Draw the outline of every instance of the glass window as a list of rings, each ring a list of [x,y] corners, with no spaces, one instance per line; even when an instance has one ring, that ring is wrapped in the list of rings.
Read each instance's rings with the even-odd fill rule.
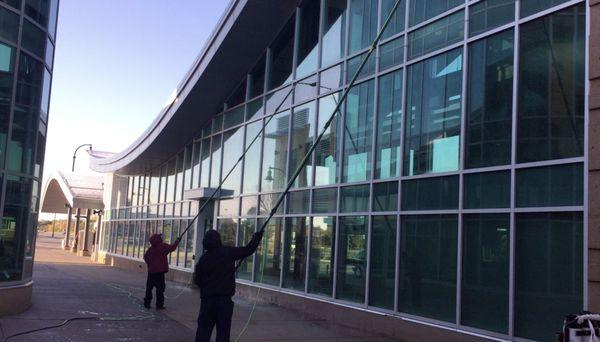
[[[323,11],[324,9],[323,19],[322,53],[321,60],[322,66],[326,66],[335,63],[344,55],[345,45],[345,24],[347,0],[323,0],[324,2]]]
[[[408,58],[414,58],[455,43],[462,40],[464,35],[464,11],[460,11],[452,14],[426,26],[409,33],[408,40],[409,40],[408,53]]]
[[[342,66],[343,65],[339,64],[326,70],[320,73],[320,78],[319,93],[321,94],[328,93],[333,90],[338,89],[341,85],[342,87],[343,79]]]
[[[44,69],[44,78],[43,83],[41,103],[40,112],[40,118],[45,122],[47,122],[49,110],[50,100],[51,75],[45,67]]]
[[[266,115],[281,111],[290,107],[292,103],[292,93],[293,87],[286,87],[276,91],[269,94],[266,99],[266,106],[265,104],[266,111]]]
[[[365,298],[366,260],[366,249],[368,218],[367,216],[350,216],[348,217],[340,217],[338,254],[337,277],[336,288],[337,298],[355,302],[364,302]]]
[[[370,192],[369,185],[359,185],[357,186],[353,186],[345,187],[341,188],[341,198],[340,211],[345,213],[360,212],[367,212],[369,209],[369,194]]]
[[[370,46],[377,34],[378,0],[350,0],[350,10],[349,47],[349,54]]]
[[[510,207],[510,171],[493,172],[472,174],[464,174],[464,208],[470,209],[483,208],[506,208]]]
[[[10,119],[10,105],[12,97],[12,90],[13,78],[12,74],[14,57],[14,49],[6,45],[0,43],[0,168],[4,168],[4,154],[8,132]]]
[[[209,121],[203,126],[202,131],[202,135],[203,137],[207,137],[207,136],[211,135],[211,128],[212,130],[211,123],[213,122]]]
[[[525,162],[583,156],[584,144],[585,54],[585,5],[581,4],[521,25],[518,111],[517,162]]]
[[[317,189],[313,190],[312,209],[312,213],[335,213],[337,210],[337,188],[330,188],[326,189]]]
[[[395,39],[380,46],[380,51],[379,70],[381,71],[389,68],[403,63],[404,53],[404,35],[402,37]]]
[[[244,121],[244,107],[243,105],[229,111],[224,114],[224,129],[227,129],[236,126],[240,124]]]
[[[319,31],[320,9],[320,1],[316,0],[311,1],[304,1],[299,10],[300,19],[298,36],[297,61],[296,77],[300,78],[309,74],[316,70],[318,66],[318,51]]]
[[[0,37],[14,43],[17,43],[19,24],[19,15],[18,15],[11,11],[0,7]]]
[[[259,133],[262,127],[262,121],[257,121],[247,125],[246,126],[245,148],[249,150],[244,157],[243,189],[243,193],[254,193],[258,192],[259,183],[260,161],[260,149],[262,133],[251,146],[250,145]]]
[[[399,311],[420,316],[451,322],[455,322],[456,305],[457,219],[457,215],[428,215],[426,216],[404,216],[401,220],[402,224],[401,235],[399,287],[399,300],[398,305]]]
[[[45,57],[45,61],[49,68],[52,69],[53,65],[54,50],[54,46],[50,39],[47,39],[46,46]]]
[[[412,26],[427,20],[436,16],[452,8],[463,4],[465,0],[410,0],[409,13],[409,19],[410,26]]]
[[[174,200],[179,201],[183,199],[183,189],[184,185],[183,172],[184,171],[183,166],[184,160],[184,156],[183,152],[182,152],[178,154],[177,159],[177,173],[176,177],[175,194]]]
[[[287,197],[288,213],[293,214],[301,214],[309,212],[310,204],[310,193],[309,189],[304,191],[295,191],[288,193]]]
[[[20,9],[21,5],[21,0],[0,0],[0,1],[9,5],[18,10]]]
[[[241,216],[253,216],[257,214],[257,209],[258,205],[256,196],[246,196],[241,198]]]
[[[48,4],[48,0],[25,0],[25,14],[36,21],[39,24],[44,27],[46,27],[48,22],[48,10],[49,12]]]
[[[262,191],[281,190],[286,187],[286,169],[288,145],[288,132],[290,115],[290,111],[286,111],[273,116],[272,120],[266,125],[264,132],[263,152],[262,171],[263,179],[261,187]]]
[[[538,340],[554,340],[556,331],[561,331],[565,313],[579,313],[583,308],[583,221],[582,212],[565,212],[563,213],[525,213],[516,215],[515,279],[514,331],[516,336]]]
[[[0,43],[0,72],[13,72],[14,57],[15,59],[14,52],[14,48],[4,44]],[[13,83],[8,81],[7,77],[10,77],[10,75],[4,75],[3,73],[2,86],[0,89],[3,97],[10,97],[11,95],[10,89],[7,89],[7,87],[11,86]]]
[[[468,96],[467,111],[466,158],[466,168],[472,168],[506,164],[510,163],[511,157],[512,92],[513,88],[513,30],[511,29],[478,41],[469,46]]]
[[[283,287],[303,291],[305,286],[306,264],[306,257],[309,223],[309,217],[287,218],[285,228],[283,264]]]
[[[290,162],[290,171],[288,176],[290,180],[297,168],[301,166],[301,161],[307,154],[313,144],[316,112],[316,101],[315,101],[293,108],[292,120],[291,139]],[[306,187],[312,185],[312,175],[313,171],[312,162],[312,158],[309,158],[302,168],[301,172],[295,180],[293,186],[296,187]]]
[[[223,245],[228,246],[236,246],[237,223],[237,219],[218,219],[218,231],[221,236],[221,240]]]
[[[447,177],[429,178],[403,181],[402,186],[402,210],[433,210],[454,209],[458,209],[459,183],[459,176],[449,176]]]
[[[240,224],[238,234],[238,246],[245,246],[250,242],[255,231],[256,221],[252,218],[253,219],[247,218],[249,219],[240,219]],[[242,260],[240,265],[238,268],[236,273],[237,277],[242,279],[251,280],[252,274],[253,264],[253,255]]]
[[[34,25],[27,20],[23,20],[23,25],[21,42],[23,47],[35,55],[41,58],[45,58],[44,50],[46,43],[46,36],[44,32]]]
[[[486,31],[506,24],[514,20],[515,13],[514,12],[515,0],[484,0],[470,7],[469,12],[469,29],[470,37]]]
[[[210,138],[202,140],[201,155],[201,160],[200,183],[200,187],[209,187],[210,163]]]
[[[248,94],[249,92],[249,98],[251,99],[259,95],[263,94],[264,90],[265,82],[265,69],[266,61],[264,53],[252,70],[249,75],[250,80]]]
[[[398,211],[398,182],[387,182],[385,183],[377,183],[373,184],[373,198],[372,211]]]
[[[210,186],[215,189],[220,183],[221,159],[221,141],[222,135],[212,136],[211,141],[211,175]]]
[[[241,82],[236,89],[225,102],[227,107],[228,108],[232,108],[246,101],[246,90],[247,80],[245,77]],[[227,116],[225,119],[226,123],[225,126],[228,127],[227,124]],[[242,112],[242,116],[241,120],[243,121],[243,109]]]
[[[159,188],[159,182],[160,180],[159,175],[157,171],[153,171],[153,173],[150,179],[150,188],[149,203],[155,204],[159,202],[159,196],[158,198]]]
[[[535,13],[566,2],[569,0],[537,0],[535,1],[520,1],[520,14],[521,18],[528,16]]]
[[[219,114],[218,114],[214,116],[211,123],[212,125],[212,131],[211,129],[212,134],[215,134],[221,131],[222,129],[223,119],[223,115]]]
[[[224,156],[222,166],[223,178],[233,169],[233,170],[227,179],[223,179],[222,189],[225,190],[232,190],[234,195],[239,195],[241,184],[240,184],[242,173],[242,167],[241,163],[236,164],[239,159],[242,155],[244,151],[243,147],[244,145],[244,128],[242,125],[241,127],[228,131],[223,134],[224,141],[223,146],[223,150]]]
[[[255,119],[264,115],[263,97],[260,98],[255,100],[247,104],[247,120]]]
[[[310,260],[308,282],[308,292],[328,296],[332,296],[334,263],[335,235],[335,230],[336,218],[331,216],[312,217],[312,230],[310,250]]]
[[[56,29],[57,24],[58,6],[58,0],[50,0],[49,12],[49,22],[48,27],[49,35],[54,39],[55,39]],[[15,0],[10,0],[13,1]]]
[[[396,216],[374,216],[372,219],[369,280],[369,305],[383,308],[393,310],[394,306],[395,280],[396,260],[397,220]]]
[[[278,200],[282,193],[273,193],[271,194],[266,194],[260,195],[259,200],[259,215],[268,215],[275,206]],[[283,202],[277,207],[276,214],[284,214],[284,204]]]
[[[582,163],[543,167],[520,169],[516,170],[516,201],[517,207],[560,206],[579,206],[583,205],[583,165]]]
[[[193,144],[191,160],[192,165],[191,166],[191,188],[194,189],[199,187],[200,175],[200,167],[201,143],[197,142]]]
[[[508,296],[509,276],[509,234],[510,218],[509,214],[474,214],[463,216],[462,294],[461,313],[461,323],[465,325],[501,333],[507,333],[508,323],[508,306],[509,300]]]
[[[402,111],[402,69],[379,78],[379,98],[377,120],[376,145],[376,154],[375,179],[383,179],[397,177],[400,175],[401,155],[400,145],[401,141]]]
[[[316,147],[315,152],[315,186],[334,184],[338,182],[338,169],[340,145],[339,140],[339,133],[341,117],[340,110],[338,110],[322,138]],[[321,133],[327,121],[333,114],[339,100],[339,92],[326,97],[319,99],[319,108],[317,132]]]
[[[262,241],[256,253],[256,277],[255,281],[267,284],[279,286],[280,282],[280,275],[281,267],[280,263],[281,257],[281,250],[283,245],[282,240],[282,234],[283,218],[272,218],[268,223],[265,229]],[[259,219],[258,227],[260,227],[264,224],[264,219]]]
[[[274,89],[282,85],[291,81],[292,75],[294,40],[295,16],[292,16],[285,26],[280,32],[279,35],[273,44],[270,49],[272,55],[268,81],[268,90]]]
[[[459,163],[459,142],[461,118],[462,68],[462,53],[460,48],[410,66],[408,70],[407,90],[407,111],[404,164],[404,175],[413,175],[433,172],[458,171]]]
[[[405,27],[405,0],[401,0],[392,16],[388,25],[382,36],[382,39],[388,38],[398,33],[403,31]],[[397,0],[382,0],[381,5],[381,15],[380,22],[382,27],[387,19],[390,15],[392,11]]]
[[[346,78],[348,82],[353,78],[357,71],[367,54],[366,52],[364,53],[352,58],[348,62],[347,69]],[[372,53],[369,57],[363,68],[359,74],[357,80],[374,74],[375,72],[376,66],[375,62],[376,58],[375,53]]]
[[[371,179],[371,156],[373,127],[374,107],[374,81],[372,80],[351,88],[347,95],[346,104],[346,111],[344,127],[344,155],[343,182],[348,182],[363,181]]]
[[[223,199],[219,201],[219,216],[228,217],[233,216],[237,216],[239,211],[239,198],[231,198],[229,199]]]
[[[318,75],[314,75],[300,81],[295,84],[294,95],[294,103],[298,104],[315,98],[318,92],[317,93],[318,88],[317,84]]]

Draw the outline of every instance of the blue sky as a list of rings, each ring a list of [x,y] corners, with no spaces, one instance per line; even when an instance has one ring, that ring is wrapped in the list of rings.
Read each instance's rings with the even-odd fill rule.
[[[44,172],[45,179],[57,169],[70,171],[73,149],[84,142],[93,144],[94,149],[115,152],[121,151],[136,139],[154,119],[179,83],[203,47],[229,3],[228,0],[61,0],[60,5],[49,123]],[[80,150],[77,161],[76,172],[89,173],[87,154]]]

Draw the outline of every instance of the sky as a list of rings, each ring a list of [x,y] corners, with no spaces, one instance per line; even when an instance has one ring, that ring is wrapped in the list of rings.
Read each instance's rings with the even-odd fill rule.
[[[70,171],[74,149],[81,144],[91,143],[94,150],[116,152],[121,151],[131,144],[150,124],[167,101],[202,49],[228,5],[230,0],[61,0],[60,4],[44,172],[44,181],[56,170]],[[93,173],[88,167],[88,157],[82,147],[77,155],[76,173]]]

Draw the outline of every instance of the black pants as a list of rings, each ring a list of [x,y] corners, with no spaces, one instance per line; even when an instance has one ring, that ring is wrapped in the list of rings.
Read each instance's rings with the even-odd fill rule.
[[[156,307],[163,307],[164,305],[165,278],[165,273],[149,273],[147,278],[146,289],[146,294],[144,299],[144,303],[147,307],[151,304],[152,300],[152,292],[154,287],[156,287]]]
[[[205,298],[201,299],[201,303],[200,312],[198,318],[198,325],[196,335],[196,342],[209,342],[215,324],[217,329],[216,342],[230,342],[230,331],[234,304],[230,297],[226,296],[224,297],[219,297]]]

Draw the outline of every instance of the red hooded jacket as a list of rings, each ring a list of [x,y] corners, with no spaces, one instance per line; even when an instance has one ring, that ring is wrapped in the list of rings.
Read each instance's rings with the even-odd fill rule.
[[[163,242],[161,234],[153,234],[149,240],[151,245],[145,253],[143,258],[148,266],[148,273],[165,273],[169,271],[168,259],[167,258],[168,254],[174,251],[177,247],[180,241],[178,240],[173,244],[167,244]]]

